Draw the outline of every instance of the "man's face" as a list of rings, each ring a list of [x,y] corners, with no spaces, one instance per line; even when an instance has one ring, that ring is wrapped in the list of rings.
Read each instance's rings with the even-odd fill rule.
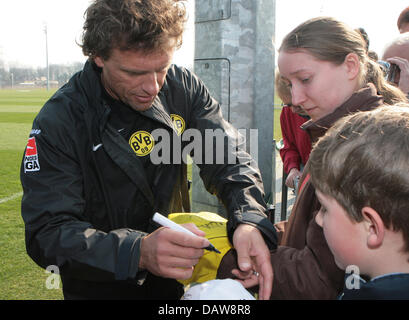
[[[155,98],[163,86],[166,75],[173,58],[174,47],[164,50],[150,52],[146,52],[142,50],[130,50],[122,51],[118,49],[113,49],[110,57],[106,60],[98,56],[93,60],[102,70],[101,78],[103,86],[112,97],[123,102],[136,111],[144,111],[150,108]]]

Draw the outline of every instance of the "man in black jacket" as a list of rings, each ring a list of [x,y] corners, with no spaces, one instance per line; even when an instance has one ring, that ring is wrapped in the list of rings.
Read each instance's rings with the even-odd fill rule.
[[[45,268],[54,264],[60,269],[65,299],[178,299],[183,293],[183,287],[174,279],[188,279],[208,243],[202,232],[193,226],[186,226],[199,236],[194,237],[165,228],[160,228],[151,221],[155,211],[165,214],[190,210],[186,197],[187,191],[186,162],[182,152],[172,152],[188,146],[183,134],[193,129],[202,138],[208,130],[223,132],[228,141],[238,141],[238,132],[222,118],[219,104],[211,97],[202,82],[189,71],[171,64],[174,51],[180,45],[185,19],[185,10],[176,0],[95,0],[86,11],[82,49],[89,58],[82,71],[78,73],[46,103],[34,121],[21,169],[21,179],[23,187],[22,214],[26,228],[26,245],[28,253],[36,263]],[[273,275],[268,252],[276,246],[276,233],[266,215],[262,182],[258,168],[253,159],[238,145],[233,148],[214,149],[212,162],[204,161],[209,152],[206,140],[192,155],[200,169],[201,176],[208,191],[218,196],[225,206],[229,216],[228,229],[229,238],[237,250],[239,266],[246,278],[256,270],[262,278],[259,298],[269,299]],[[172,157],[165,162],[166,145],[171,148]],[[224,164],[215,160],[221,151]]]

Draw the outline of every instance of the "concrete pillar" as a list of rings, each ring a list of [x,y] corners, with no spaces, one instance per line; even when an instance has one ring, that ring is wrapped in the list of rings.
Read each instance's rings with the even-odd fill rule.
[[[273,108],[274,100],[274,49],[272,41],[275,31],[275,0],[196,0],[195,7],[195,48],[194,71],[204,82],[213,96],[221,105],[223,116],[238,129],[258,129],[258,164],[262,174],[266,195],[275,194],[275,167],[273,141],[274,112]],[[205,189],[199,175],[197,166],[193,166],[192,205],[193,212],[204,210],[224,214],[224,209],[215,196],[210,195]],[[250,135],[247,133],[248,140]]]

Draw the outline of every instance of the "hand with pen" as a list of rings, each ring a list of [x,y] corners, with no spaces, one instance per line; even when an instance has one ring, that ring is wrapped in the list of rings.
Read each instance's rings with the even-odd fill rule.
[[[194,266],[198,263],[204,252],[204,249],[210,245],[209,241],[204,237],[206,233],[199,229],[192,223],[182,225],[195,234],[193,235],[166,227],[161,227],[143,238],[141,246],[141,254],[139,263],[139,267],[148,271],[155,275],[167,278],[180,279],[187,279],[191,277],[193,272]]]

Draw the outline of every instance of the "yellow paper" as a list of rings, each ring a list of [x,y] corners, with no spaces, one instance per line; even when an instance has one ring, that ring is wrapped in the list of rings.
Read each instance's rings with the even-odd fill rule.
[[[227,220],[219,215],[211,212],[199,212],[197,213],[177,213],[169,214],[168,218],[173,221],[179,224],[194,223],[198,228],[206,233],[205,237],[222,253],[219,254],[212,251],[205,250],[204,254],[200,259],[197,265],[195,266],[192,277],[186,280],[177,280],[182,284],[187,285],[191,283],[202,283],[206,281],[216,279],[217,271],[223,257],[232,247],[228,239],[226,226]]]

